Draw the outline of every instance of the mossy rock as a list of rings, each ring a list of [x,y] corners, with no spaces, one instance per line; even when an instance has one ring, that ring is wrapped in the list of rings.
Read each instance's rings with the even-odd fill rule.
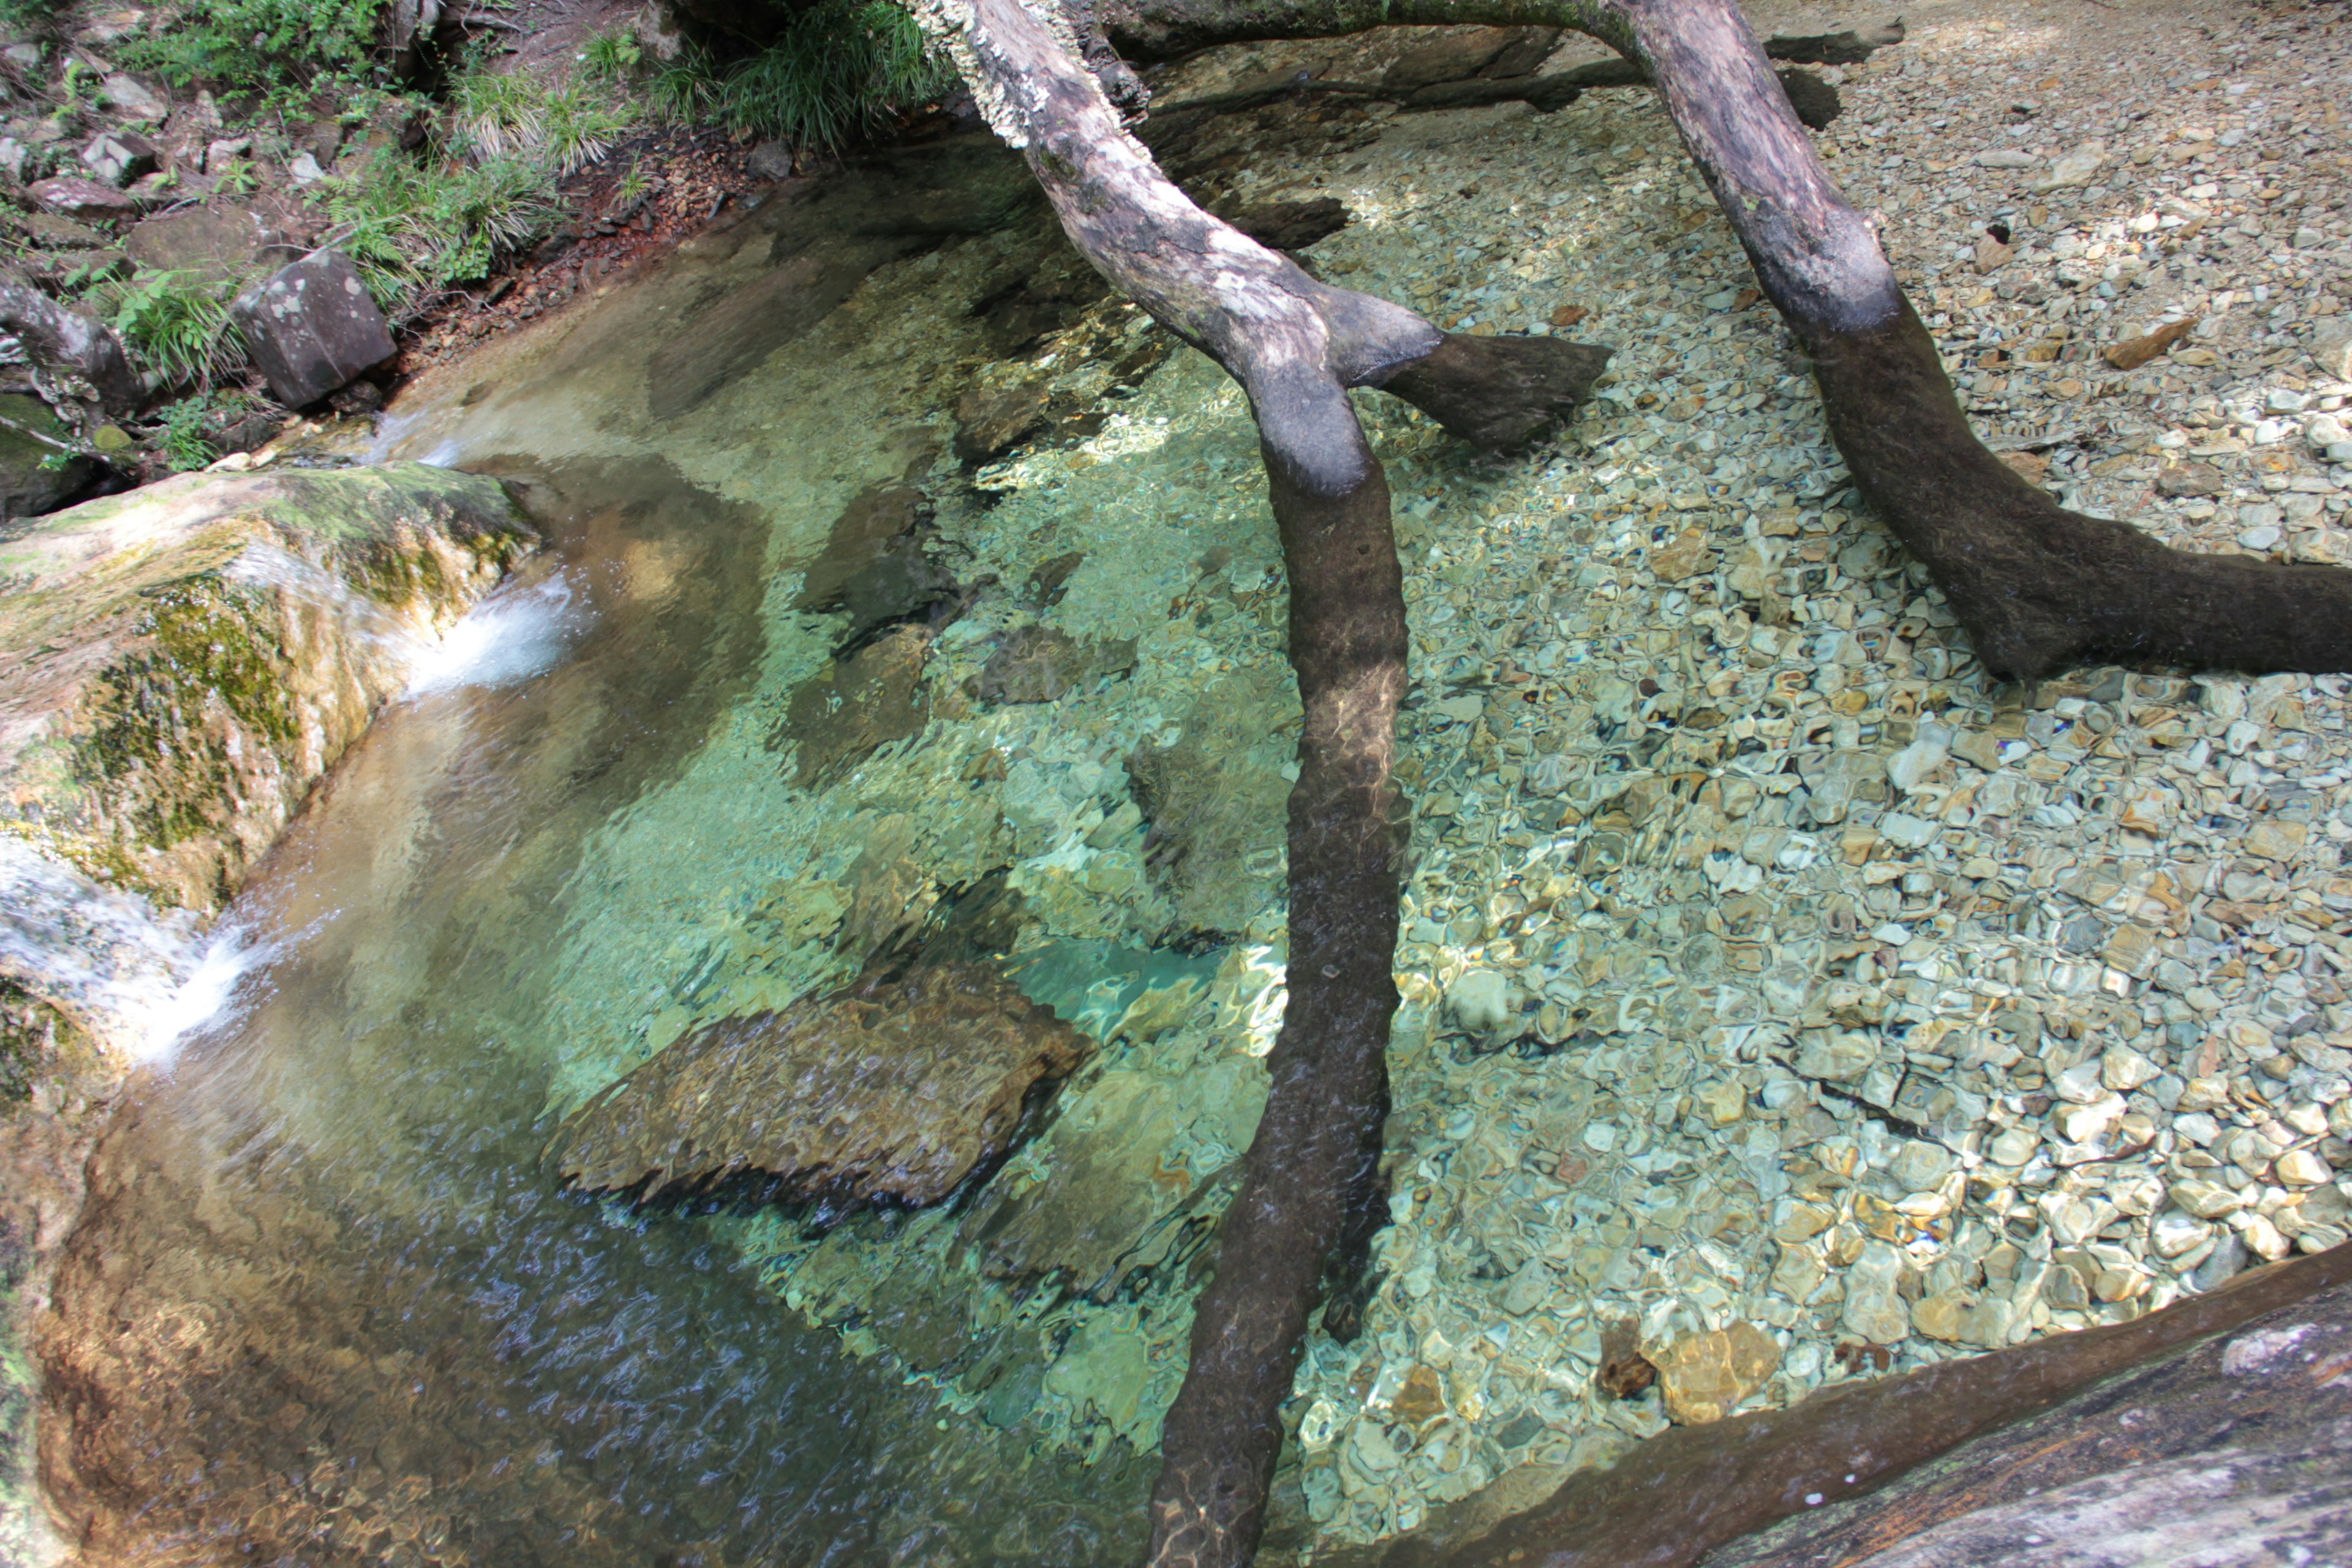
[[[142,894],[158,904],[209,913],[226,900],[320,775],[407,679],[409,661],[533,545],[534,537],[498,481],[411,463],[371,468],[190,475],[62,511],[0,547],[0,826],[99,881]]]
[[[96,478],[97,465],[88,458],[67,458],[55,447],[6,425],[0,425],[0,541],[26,532],[30,525],[20,521],[51,510]],[[70,434],[64,423],[38,398],[24,394],[0,395],[0,416],[62,440]]]

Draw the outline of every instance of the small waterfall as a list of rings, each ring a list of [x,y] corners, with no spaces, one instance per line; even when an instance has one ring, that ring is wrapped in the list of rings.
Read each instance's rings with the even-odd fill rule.
[[[14,837],[0,837],[0,973],[17,980],[64,1013],[117,1058],[139,1063],[166,1059],[186,1037],[224,1012],[240,977],[268,954],[230,921],[205,931],[188,910],[159,910],[141,895],[103,887],[77,869]]]
[[[242,976],[268,955],[232,920],[209,927],[193,911],[160,907],[138,892],[108,887],[24,839],[0,836],[0,971],[67,1016],[118,1063],[166,1060],[181,1041],[223,1013]],[[221,569],[228,580],[265,587],[279,596],[288,653],[321,691],[340,687],[343,700],[365,708],[473,687],[506,685],[541,673],[558,659],[589,619],[583,594],[563,572],[486,598],[444,632],[372,599],[308,559],[280,548],[256,543]]]

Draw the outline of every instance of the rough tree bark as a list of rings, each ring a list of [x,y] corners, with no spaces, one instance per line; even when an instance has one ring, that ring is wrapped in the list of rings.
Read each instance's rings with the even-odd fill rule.
[[[1377,385],[1417,404],[1462,437],[1497,448],[1522,442],[1580,397],[1606,354],[1542,339],[1454,339],[1389,301],[1323,285],[1192,205],[1122,129],[1111,103],[1140,98],[1129,61],[1163,58],[1208,44],[1341,34],[1406,23],[1572,27],[1616,48],[1658,91],[1748,253],[1761,286],[1813,360],[1832,434],[1865,498],[1929,568],[1993,673],[2029,680],[2088,656],[2260,669],[2352,668],[2352,573],[2175,552],[2126,526],[2063,510],[1979,444],[1874,234],[1832,184],[1733,0],[913,0],[928,28],[950,47],[991,124],[1026,157],[1074,242],[1117,287],[1232,374],[1247,389],[1260,429],[1292,592],[1291,653],[1307,713],[1290,813],[1290,996],[1266,1110],[1223,1229],[1216,1275],[1198,1303],[1189,1373],[1164,1430],[1150,1563],[1239,1566],[1253,1556],[1281,1433],[1278,1417],[1321,1274],[1351,1205],[1366,1202],[1388,1099],[1383,1053],[1392,1007],[1399,805],[1390,775],[1394,715],[1404,680],[1403,613],[1383,475],[1351,413],[1346,388]],[[1783,58],[1852,60],[1892,37],[1844,35],[1783,42]]]
[[[144,388],[116,334],[93,319],[69,310],[25,282],[0,275],[0,328],[17,337],[32,362],[44,372],[68,374],[89,383],[108,413],[118,415],[132,412],[144,397]]]

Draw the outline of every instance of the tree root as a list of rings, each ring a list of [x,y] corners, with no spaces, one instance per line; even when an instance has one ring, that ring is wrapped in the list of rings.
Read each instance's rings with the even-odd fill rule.
[[[1864,498],[1932,573],[1991,674],[2028,681],[2084,659],[2173,664],[2250,671],[2352,668],[2352,571],[2176,551],[2126,524],[2065,510],[1982,446],[1966,423],[1927,331],[1906,304],[1894,321],[1876,330],[1822,336],[1810,342],[1832,436]]]
[[[1610,349],[1543,337],[1486,337],[1449,334],[1434,351],[1401,367],[1376,384],[1426,412],[1450,433],[1487,451],[1505,451],[1521,447],[1580,405],[1612,357]]]

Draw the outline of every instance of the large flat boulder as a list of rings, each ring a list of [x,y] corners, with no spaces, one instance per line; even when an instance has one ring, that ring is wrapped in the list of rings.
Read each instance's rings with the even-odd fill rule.
[[[264,247],[282,238],[277,227],[256,212],[237,205],[212,205],[143,219],[130,229],[122,243],[127,253],[142,267],[152,270],[194,272],[210,280],[226,281],[240,278],[259,260]]]
[[[900,976],[877,975],[830,996],[807,999],[785,1010],[720,1020],[687,1034],[592,1099],[567,1120],[556,1142],[562,1177],[583,1188],[656,1196],[763,1179],[786,1195],[849,1204],[935,1204],[1009,1150],[1031,1088],[1067,1077],[1092,1053],[1092,1042],[985,965],[918,964]]]
[[[280,402],[295,409],[312,404],[393,356],[395,349],[383,317],[349,257],[321,249],[283,268],[236,299],[232,310],[244,331],[254,360]]]
[[[297,809],[310,786],[407,680],[412,660],[533,544],[533,535],[498,481],[412,463],[372,468],[188,475],[54,514],[0,547],[0,830],[96,882],[200,914],[219,909]]]

